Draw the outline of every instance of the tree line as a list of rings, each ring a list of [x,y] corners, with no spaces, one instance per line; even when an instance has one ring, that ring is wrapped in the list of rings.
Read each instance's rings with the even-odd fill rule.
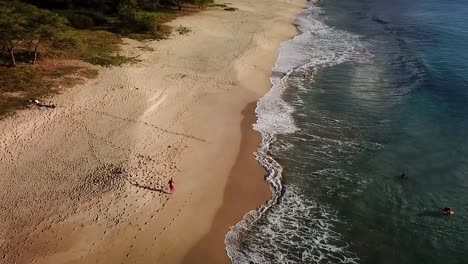
[[[202,7],[210,3],[213,3],[213,0],[21,0],[24,2],[38,6],[44,8],[72,9],[77,8],[95,8],[102,11],[110,13],[118,11],[118,7],[122,5],[126,5],[130,4],[135,5],[139,8],[146,10],[154,11],[163,8],[174,6],[180,9],[186,4],[190,4],[195,5]]]
[[[9,56],[11,66],[16,66],[15,50],[20,46],[26,48],[29,59],[32,64],[36,62],[39,46],[45,42],[57,42],[66,41],[70,34],[66,34],[73,28],[83,29],[90,28],[100,23],[109,23],[109,17],[118,17],[119,28],[130,28],[130,30],[152,32],[157,31],[156,16],[150,12],[175,8],[181,11],[185,4],[195,5],[202,7],[214,1],[212,0],[22,0],[4,1],[0,0],[0,50],[6,51]]]

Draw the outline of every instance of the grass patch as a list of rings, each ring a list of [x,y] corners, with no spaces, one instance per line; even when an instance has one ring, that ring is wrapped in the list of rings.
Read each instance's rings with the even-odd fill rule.
[[[158,24],[159,25],[169,22],[177,18],[178,14],[173,12],[151,12],[155,14],[156,14],[156,21]]]
[[[130,57],[122,56],[118,54],[119,45],[122,44],[122,40],[120,36],[114,33],[104,31],[80,30],[75,32],[76,35],[72,36],[79,40],[76,49],[72,50],[72,56],[93,64],[103,66],[120,66],[127,63],[134,63],[139,60],[134,57]]]
[[[13,110],[22,108],[27,105],[27,100],[31,98],[43,98],[55,94],[62,88],[70,87],[83,82],[86,78],[95,78],[98,74],[97,70],[83,67],[82,65],[71,62],[57,65],[49,64],[50,59],[59,59],[59,61],[73,59],[79,59],[94,64],[104,66],[118,66],[124,64],[137,62],[138,58],[122,56],[117,52],[122,41],[121,37],[117,34],[105,31],[95,30],[73,30],[68,33],[70,40],[65,43],[58,44],[54,43],[44,43],[40,51],[38,65],[30,65],[26,63],[19,63],[18,67],[12,68],[4,67],[0,66],[0,118]],[[72,66],[75,64],[80,66]]]
[[[239,8],[231,7],[227,7],[223,9],[226,11],[237,11],[238,9]]]
[[[73,37],[79,39],[78,48],[74,50],[74,55],[83,60],[92,63],[96,58],[112,56],[118,48],[118,46],[122,44],[122,40],[120,36],[116,34],[105,31],[80,30],[75,32]]]
[[[71,26],[77,29],[88,29],[93,28],[99,26],[103,26],[103,27],[111,25],[115,20],[97,11],[92,10],[82,9],[74,10],[70,9],[68,10],[57,10],[57,14],[58,13],[66,18],[69,22]]]
[[[59,92],[61,87],[70,87],[83,82],[85,78],[94,78],[98,74],[97,70],[75,66],[65,66],[54,69],[49,69],[39,66],[23,65],[13,68],[0,67],[0,119],[10,113],[14,110],[23,108],[27,106],[27,100],[33,98],[43,98],[50,96]]]
[[[115,56],[106,55],[102,55],[104,56],[93,56],[89,61],[90,63],[106,67],[113,66],[120,66],[124,64],[131,63],[135,63],[141,61],[135,57],[129,57],[117,55]]]

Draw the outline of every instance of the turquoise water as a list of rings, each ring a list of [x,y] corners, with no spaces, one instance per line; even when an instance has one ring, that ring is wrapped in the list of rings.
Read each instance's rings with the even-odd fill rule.
[[[272,78],[273,91],[259,102],[257,130],[263,133],[264,141],[259,151],[259,160],[268,170],[270,177],[281,179],[282,185],[270,179],[278,196],[262,213],[253,214],[235,230],[237,241],[235,248],[227,248],[234,263],[468,263],[468,106],[468,1],[439,1],[327,0],[310,6],[297,20],[302,34],[284,45]],[[445,207],[454,208],[456,215],[444,217],[440,211]],[[398,177],[403,171],[410,177],[402,182]]]

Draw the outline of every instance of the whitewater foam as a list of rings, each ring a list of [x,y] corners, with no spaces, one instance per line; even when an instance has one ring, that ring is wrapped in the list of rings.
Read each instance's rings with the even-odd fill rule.
[[[233,262],[238,263],[326,263],[330,260],[334,260],[334,263],[357,263],[358,259],[356,255],[347,251],[348,244],[341,240],[341,236],[338,232],[334,231],[336,225],[341,223],[335,212],[330,208],[322,204],[318,204],[313,200],[301,195],[298,189],[292,186],[286,189],[278,204],[273,212],[269,213],[267,217],[261,219],[258,225],[254,226],[251,232],[265,234],[265,237],[256,236],[249,243],[249,247],[245,247]],[[293,254],[286,254],[283,252],[290,252]],[[269,249],[265,253],[265,248]]]

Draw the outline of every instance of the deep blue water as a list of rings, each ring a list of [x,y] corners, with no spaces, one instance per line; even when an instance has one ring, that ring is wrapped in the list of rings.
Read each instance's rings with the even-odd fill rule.
[[[468,1],[400,0],[326,0],[312,6],[298,18],[298,26],[304,34],[283,45],[280,58],[274,71],[277,76],[290,72],[273,86],[280,86],[282,102],[272,99],[274,93],[259,103],[257,128],[267,140],[263,145],[264,152],[275,159],[284,169],[282,173],[282,197],[256,222],[241,232],[239,250],[233,261],[239,263],[468,263],[468,125]],[[456,213],[452,216],[442,216],[443,207],[452,207]],[[410,177],[402,182],[398,177],[403,171]],[[279,114],[285,112],[291,116],[291,120]]]

